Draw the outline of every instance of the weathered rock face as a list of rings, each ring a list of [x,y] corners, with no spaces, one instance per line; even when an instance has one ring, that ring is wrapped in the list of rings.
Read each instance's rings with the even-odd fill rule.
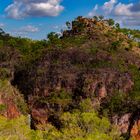
[[[44,130],[46,126],[46,125],[48,122],[48,112],[49,111],[45,110],[45,108],[35,108],[31,110],[31,111],[32,120],[34,121],[33,128],[36,129]]]
[[[44,130],[48,121],[50,114],[54,114],[54,112],[58,112],[58,114],[67,109],[69,105],[70,104],[74,104],[73,102],[84,99],[85,98],[91,98],[93,102],[93,106],[98,109],[100,105],[101,101],[108,96],[113,96],[114,88],[123,92],[127,92],[132,89],[133,85],[133,81],[132,83],[131,78],[128,74],[123,74],[121,75],[115,71],[111,70],[107,70],[103,69],[105,70],[93,71],[94,72],[88,74],[84,74],[68,73],[68,70],[67,73],[59,74],[58,77],[56,75],[51,77],[52,81],[57,79],[57,81],[53,83],[51,88],[46,81],[46,87],[44,84],[44,89],[40,89],[43,91],[39,93],[36,90],[35,94],[28,96],[28,104],[30,105],[31,113],[34,123],[36,129],[39,129]],[[128,113],[123,116],[113,118],[113,122],[118,126],[122,134],[126,133],[128,130],[130,124],[129,119],[131,115],[131,114]],[[62,91],[63,90],[69,94],[73,99],[69,102],[65,104],[56,102],[51,102],[47,99],[53,95],[50,95],[54,92],[57,94]],[[42,102],[41,103],[41,98],[46,101]]]
[[[19,117],[21,115],[17,107],[12,101],[8,101],[7,108],[6,112],[4,116],[11,119]]]
[[[128,134],[133,138],[135,139],[133,140],[140,140],[140,120],[139,118],[138,120],[139,116],[138,117],[136,113],[136,116],[133,116],[132,113],[129,113],[125,114],[121,116],[116,115],[112,117],[112,120],[113,124],[114,124],[119,127],[117,128],[120,130],[121,134],[125,134],[129,135]]]
[[[1,115],[5,116],[7,118],[11,119],[16,118],[20,116],[20,114],[19,110],[15,104],[12,99],[8,98],[10,99],[5,99],[1,97],[3,96],[0,96],[0,105],[4,107],[1,111]]]
[[[27,113],[27,107],[23,97],[17,89],[11,85],[11,83],[7,80],[3,80],[5,81],[0,80],[0,115],[2,115],[6,117],[7,118],[11,119],[16,118],[20,116],[22,114],[26,115]]]
[[[122,134],[123,134],[127,133],[130,125],[130,120],[131,114],[129,113],[127,114],[123,114],[125,115],[118,117],[120,116],[116,115],[112,118],[112,122],[116,125],[117,125]]]
[[[44,129],[38,125],[46,126],[45,125],[48,121],[50,114],[55,114],[55,112],[60,113],[77,103],[86,98],[91,98],[95,107],[98,107],[104,98],[113,96],[115,90],[120,91],[127,93],[132,89],[134,83],[133,82],[131,76],[128,72],[120,72],[119,70],[112,68],[88,68],[81,65],[91,65],[99,61],[96,56],[93,56],[80,50],[80,51],[72,49],[67,51],[61,52],[61,53],[56,50],[45,54],[44,58],[37,63],[35,68],[31,69],[31,71],[25,74],[24,71],[18,72],[15,76],[15,81],[18,85],[20,90],[26,95],[28,100],[28,104],[30,108],[32,117],[34,121],[35,128]],[[51,100],[56,96],[61,101],[55,100]],[[102,54],[99,59],[107,57]],[[119,124],[121,129],[123,129],[123,124]],[[72,55],[77,54],[77,57]],[[120,131],[125,131],[124,129]],[[62,102],[61,97],[63,100]]]

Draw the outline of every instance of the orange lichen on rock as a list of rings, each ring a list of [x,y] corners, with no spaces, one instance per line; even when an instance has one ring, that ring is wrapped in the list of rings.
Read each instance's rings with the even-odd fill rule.
[[[140,140],[140,120],[136,121],[135,121],[134,125],[131,131],[131,136],[136,140]]]

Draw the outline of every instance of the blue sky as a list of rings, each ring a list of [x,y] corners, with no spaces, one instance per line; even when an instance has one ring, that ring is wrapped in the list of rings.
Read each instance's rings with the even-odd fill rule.
[[[78,16],[82,15],[83,16],[91,17],[95,15],[103,15],[108,18],[113,18],[123,26],[133,28],[140,28],[140,1],[138,0],[0,0],[0,28],[4,29],[7,32],[13,35],[18,36],[29,37],[33,39],[42,39],[46,38],[47,33],[51,32],[52,31],[59,32],[60,30],[65,28],[65,23],[66,21],[70,21],[77,17]]]

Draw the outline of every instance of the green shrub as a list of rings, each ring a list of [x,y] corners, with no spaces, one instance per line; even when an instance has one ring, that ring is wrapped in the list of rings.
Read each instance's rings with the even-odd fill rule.
[[[109,25],[109,26],[113,26],[115,23],[116,22],[112,19],[108,19],[107,21]]]
[[[134,65],[130,65],[129,67],[129,71],[131,72],[134,83],[133,89],[130,93],[130,97],[134,100],[136,101],[140,101],[140,72],[138,68]]]
[[[0,106],[0,113],[6,110],[6,105],[2,104]]]
[[[15,39],[11,39],[8,41],[8,45],[12,47],[16,47],[17,45],[17,43]]]
[[[9,78],[10,76],[10,71],[8,69],[4,68],[0,68],[0,79],[4,79],[2,80]]]
[[[46,131],[39,131],[31,130],[29,125],[27,123],[27,117],[23,116],[21,116],[18,118],[11,120],[9,120],[5,118],[0,116],[0,131],[1,139],[8,139],[12,140],[16,139],[25,140],[23,139],[30,140],[88,140],[92,139],[99,140],[123,140],[121,139],[119,131],[114,127],[116,126],[111,125],[108,119],[104,117],[100,118],[99,118],[97,113],[92,108],[89,110],[85,112],[86,106],[90,105],[91,101],[88,99],[84,101],[83,101],[80,106],[81,106],[82,110],[78,112],[73,111],[72,113],[68,112],[64,112],[60,117],[61,123],[62,124],[60,129],[59,130],[57,129],[52,125],[48,123],[46,126]]]
[[[29,126],[26,124],[26,120],[27,118],[23,116],[20,117],[16,119],[10,120],[7,119],[1,116],[0,117],[0,140],[20,140],[18,139],[23,140],[43,140],[43,135],[41,131],[35,131],[31,130]]]
[[[117,51],[121,44],[121,41],[116,41],[112,43],[111,46],[110,51],[112,52],[113,51]]]
[[[80,139],[81,140],[87,139],[104,140],[120,140],[121,138],[119,135],[119,133],[114,126],[111,126],[111,125],[107,118],[99,118],[97,113],[93,109],[88,112],[75,112],[71,113],[67,112],[61,115],[63,116],[59,117],[61,118],[63,128],[61,130],[62,134],[63,132],[62,139],[63,140],[69,140],[73,139],[76,140]],[[85,100],[87,101],[83,104],[85,104],[89,105],[89,101]]]
[[[0,40],[0,48],[3,47],[4,43],[3,44],[3,40]]]

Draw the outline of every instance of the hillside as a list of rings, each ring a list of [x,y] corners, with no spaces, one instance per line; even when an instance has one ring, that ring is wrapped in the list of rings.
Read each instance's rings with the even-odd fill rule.
[[[140,135],[139,131],[140,123],[140,41],[140,30],[122,29],[119,24],[110,19],[105,20],[101,17],[85,18],[80,16],[70,23],[71,22],[66,22],[68,30],[62,31],[62,35],[53,32],[48,35],[48,40],[35,41],[26,38],[14,37],[7,34],[1,29],[0,32],[0,112],[1,116],[0,121],[2,125],[0,128],[0,134],[3,136],[2,139],[10,138],[11,139],[26,139],[63,140],[132,140],[130,139],[140,140]]]

